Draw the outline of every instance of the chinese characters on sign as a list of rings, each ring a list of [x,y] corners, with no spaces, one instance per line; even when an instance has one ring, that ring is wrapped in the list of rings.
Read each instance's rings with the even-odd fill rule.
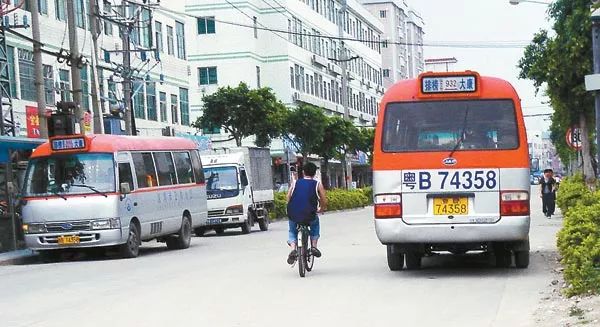
[[[71,138],[69,139],[64,139],[52,140],[52,149],[56,151],[65,150],[85,149],[85,142],[84,138]]]
[[[27,137],[30,138],[40,138],[40,124],[37,107],[27,106],[26,107],[26,115]]]
[[[423,93],[449,93],[476,92],[477,88],[475,76],[451,76],[447,77],[423,77],[421,83],[422,83],[421,88]]]

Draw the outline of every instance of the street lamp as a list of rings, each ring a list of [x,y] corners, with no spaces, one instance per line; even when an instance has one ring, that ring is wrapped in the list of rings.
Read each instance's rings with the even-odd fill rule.
[[[531,3],[541,4],[548,5],[552,3],[548,1],[544,1],[526,0],[509,0],[509,3],[513,5],[517,5],[521,3],[522,3],[526,2]]]

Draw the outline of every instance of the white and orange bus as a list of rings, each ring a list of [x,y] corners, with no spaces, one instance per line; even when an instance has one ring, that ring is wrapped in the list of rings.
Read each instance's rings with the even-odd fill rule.
[[[497,266],[505,267],[511,265],[513,254],[517,268],[526,268],[529,263],[530,191],[528,145],[520,100],[514,88],[506,81],[491,77],[483,77],[472,71],[450,73],[424,73],[416,79],[399,82],[390,88],[383,97],[376,133],[373,165],[374,185],[374,210],[376,233],[381,243],[387,246],[388,267],[393,270],[420,268],[422,256],[437,252],[463,253],[475,250],[488,252],[495,256]]]
[[[181,249],[189,247],[193,229],[207,223],[207,202],[204,175],[196,144],[190,140],[172,137],[136,137],[112,135],[70,135],[55,137],[38,147],[32,155],[26,174],[22,207],[23,229],[27,246],[45,255],[52,256],[63,249],[99,247],[117,247],[123,257],[134,257],[138,255],[141,241],[156,239],[165,242],[170,249]]]

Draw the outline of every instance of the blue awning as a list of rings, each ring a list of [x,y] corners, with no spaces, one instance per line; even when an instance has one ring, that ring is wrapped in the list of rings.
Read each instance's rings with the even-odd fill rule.
[[[8,162],[9,156],[9,151],[20,150],[31,150],[36,148],[47,140],[43,139],[39,139],[20,137],[0,136],[0,163],[4,164]]]

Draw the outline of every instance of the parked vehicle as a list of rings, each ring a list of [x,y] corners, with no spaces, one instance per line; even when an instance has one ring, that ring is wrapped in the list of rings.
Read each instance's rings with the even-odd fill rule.
[[[269,222],[269,211],[274,208],[273,176],[272,178],[270,150],[265,148],[241,147],[227,150],[227,153],[201,156],[204,167],[204,173],[206,177],[208,204],[208,219],[205,225],[194,230],[199,237],[212,228],[218,234],[222,234],[226,229],[241,227],[243,234],[248,234],[256,221],[262,231],[268,230]]]
[[[384,96],[376,129],[373,168],[375,229],[380,242],[387,247],[388,266],[391,270],[418,269],[423,256],[440,251],[447,251],[460,254],[470,251],[486,251],[495,257],[497,267],[509,266],[514,256],[516,266],[523,269],[529,265],[530,189],[528,144],[520,99],[514,88],[506,81],[491,77],[483,77],[472,71],[449,73],[423,73],[417,79],[402,81],[391,87]]]
[[[183,249],[189,247],[193,228],[206,224],[207,206],[205,181],[198,151],[194,142],[186,139],[171,137],[137,137],[114,135],[71,135],[55,137],[37,148],[30,159],[25,181],[22,211],[25,240],[28,247],[46,255],[56,254],[54,250],[116,246],[123,257],[134,257],[138,255],[141,241],[157,240],[165,242],[169,249]]]

